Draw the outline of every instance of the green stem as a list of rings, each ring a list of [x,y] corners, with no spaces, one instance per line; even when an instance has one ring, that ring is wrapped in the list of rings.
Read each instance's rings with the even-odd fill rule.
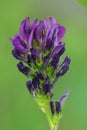
[[[49,124],[51,130],[57,130],[57,124],[54,124],[49,114],[46,113],[46,114]]]
[[[43,112],[46,114],[49,125],[51,130],[57,130],[58,119],[56,122],[54,116],[52,115],[51,114],[49,106],[49,99],[47,102],[41,103],[40,100],[36,100],[36,101]]]

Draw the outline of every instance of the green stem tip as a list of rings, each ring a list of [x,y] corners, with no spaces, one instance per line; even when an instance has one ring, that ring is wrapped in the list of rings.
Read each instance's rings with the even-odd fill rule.
[[[56,114],[58,113],[51,114],[50,105],[50,99],[45,97],[45,96],[42,97],[41,95],[40,97],[36,99],[36,101],[39,107],[46,115],[50,128],[50,130],[57,130],[58,128],[58,124],[61,117],[61,113]]]

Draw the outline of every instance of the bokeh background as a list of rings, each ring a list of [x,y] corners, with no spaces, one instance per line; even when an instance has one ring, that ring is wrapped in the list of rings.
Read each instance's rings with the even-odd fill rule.
[[[59,130],[87,130],[87,0],[76,0],[78,1],[72,0],[14,0],[16,1],[8,0],[0,0],[0,130],[49,130],[48,123],[45,116],[39,109],[37,105],[30,95],[26,88],[25,84],[28,79],[18,71],[16,65],[19,62],[10,54],[13,47],[9,40],[10,37],[14,37],[15,34],[18,33],[20,24],[23,19],[28,16],[31,18],[32,23],[35,18],[42,19],[47,17],[54,16],[58,22],[65,26],[66,26],[67,32],[63,40],[66,42],[66,50],[65,54],[70,56],[72,61],[70,66],[70,70],[68,72],[64,77],[60,78],[56,85],[54,89],[55,97],[53,98],[58,99],[65,92],[67,88],[70,88],[71,92],[69,97],[65,104],[62,114],[62,118],[60,122]]]

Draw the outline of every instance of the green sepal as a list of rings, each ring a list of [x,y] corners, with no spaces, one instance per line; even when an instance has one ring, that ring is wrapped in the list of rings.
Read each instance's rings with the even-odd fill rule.
[[[39,49],[39,45],[34,39],[32,44],[33,46],[37,51]]]

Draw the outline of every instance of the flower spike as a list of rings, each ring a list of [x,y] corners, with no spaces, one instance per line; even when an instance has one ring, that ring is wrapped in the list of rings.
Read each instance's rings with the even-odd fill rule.
[[[12,51],[13,56],[20,62],[17,65],[19,71],[23,74],[28,77],[28,82],[27,80],[26,85],[30,93],[35,99],[41,109],[47,116],[51,130],[57,130],[57,126],[59,121],[61,117],[62,109],[62,104],[63,106],[66,99],[69,94],[69,90],[67,90],[65,94],[59,99],[61,100],[54,101],[53,98],[54,92],[53,94],[53,89],[55,82],[67,72],[69,68],[70,61],[71,61],[69,57],[67,55],[65,58],[63,62],[61,64],[61,59],[63,54],[65,51],[65,44],[62,40],[66,32],[66,31],[65,27],[56,22],[55,18],[54,17],[46,18],[45,20],[39,21],[36,18],[33,23],[32,25],[30,22],[30,18],[28,17],[22,21],[20,28],[19,34],[16,34],[14,38],[10,38],[10,40],[12,43],[14,47],[14,49]]]

